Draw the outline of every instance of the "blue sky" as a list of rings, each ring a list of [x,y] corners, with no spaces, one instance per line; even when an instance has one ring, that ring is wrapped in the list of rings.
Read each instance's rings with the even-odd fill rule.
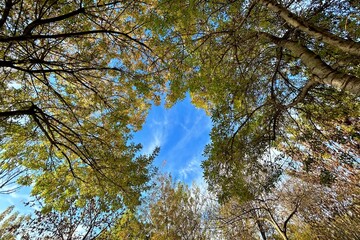
[[[158,106],[153,106],[141,131],[134,133],[134,142],[143,144],[143,153],[151,153],[156,146],[159,146],[161,150],[158,156],[155,160],[154,164],[161,172],[170,172],[175,180],[179,180],[188,184],[195,182],[199,185],[203,185],[201,162],[204,159],[202,155],[205,145],[210,142],[209,135],[211,128],[211,119],[206,115],[204,110],[198,109],[192,105],[189,97],[186,97],[183,101],[179,102],[170,109],[166,109],[164,105]],[[30,200],[30,188],[22,188],[21,190],[11,194],[5,195],[0,195],[0,212],[10,205],[15,205],[17,210],[24,212],[32,211],[30,208],[24,208],[23,202]]]
[[[170,109],[166,109],[163,105],[159,106],[154,106],[151,110],[145,123],[143,129],[135,134],[134,141],[143,144],[143,153],[150,153],[156,146],[160,146],[160,152],[154,163],[162,172],[169,172],[173,175],[174,179],[182,181],[190,184],[195,180],[198,184],[202,183],[202,175],[201,162],[203,159],[202,155],[205,145],[210,142],[209,135],[211,128],[211,119],[206,115],[204,110],[195,108],[191,103],[188,96],[183,101],[179,102]]]

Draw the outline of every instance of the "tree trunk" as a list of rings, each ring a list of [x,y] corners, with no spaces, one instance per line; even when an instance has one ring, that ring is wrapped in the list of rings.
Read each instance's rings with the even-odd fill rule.
[[[275,222],[267,218],[259,218],[256,220],[261,220],[269,222],[275,229],[284,240],[288,240],[288,237],[286,235]]]
[[[262,240],[267,240],[265,231],[263,225],[262,221],[258,220],[256,220],[256,223],[259,229],[261,237],[262,237]],[[259,218],[257,212],[255,211],[257,210],[253,210],[251,213],[254,218],[254,219],[258,219]],[[253,208],[255,209],[255,207]]]
[[[267,240],[265,232],[261,221],[256,221],[258,227],[263,240]]]
[[[356,56],[360,56],[360,43],[345,39],[339,37],[319,27],[314,26],[304,21],[300,18],[291,12],[286,8],[275,2],[271,0],[260,0],[258,1],[269,9],[277,13],[290,25],[302,31],[315,38],[320,40],[341,50],[345,52]]]
[[[359,97],[360,93],[360,78],[340,72],[334,69],[330,66],[321,60],[320,57],[310,50],[296,42],[289,40],[279,38],[267,33],[262,33],[260,34],[276,44],[285,48],[291,51],[294,56],[300,58],[302,62],[309,70],[313,75],[316,82],[329,85],[339,90],[344,90],[352,93]]]

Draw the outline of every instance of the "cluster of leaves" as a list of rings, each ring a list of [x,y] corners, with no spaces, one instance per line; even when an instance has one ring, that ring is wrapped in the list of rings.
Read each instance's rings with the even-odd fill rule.
[[[360,233],[357,227],[359,223],[358,212],[359,205],[357,200],[358,190],[336,188],[335,190],[327,186],[305,182],[297,178],[290,178],[277,186],[271,193],[263,194],[257,198],[245,203],[238,198],[233,198],[222,205],[218,217],[219,225],[226,239],[240,238],[243,239],[254,239],[261,235],[262,240],[269,239],[340,239],[357,239]]]

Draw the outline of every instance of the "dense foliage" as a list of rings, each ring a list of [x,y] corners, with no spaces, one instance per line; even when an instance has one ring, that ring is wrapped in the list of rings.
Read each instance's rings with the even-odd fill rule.
[[[32,194],[42,197],[47,207],[65,210],[68,206],[65,199],[75,197],[79,207],[84,206],[88,198],[98,197],[116,209],[122,208],[124,204],[128,206],[138,205],[140,193],[145,189],[151,170],[149,166],[154,156],[143,156],[138,153],[142,146],[131,143],[131,131],[140,129],[150,104],[160,86],[154,75],[156,63],[151,70],[149,63],[153,62],[149,48],[143,43],[148,38],[141,27],[142,22],[140,14],[147,7],[143,4],[137,3],[90,1],[20,1],[8,0],[2,3],[0,47],[1,60],[0,117],[2,171],[13,173],[20,184],[33,186]],[[10,183],[7,172],[3,177],[5,183]]]

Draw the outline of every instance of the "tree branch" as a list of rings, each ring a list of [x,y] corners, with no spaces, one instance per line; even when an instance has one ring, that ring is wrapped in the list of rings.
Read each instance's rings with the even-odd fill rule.
[[[299,202],[297,202],[295,206],[295,209],[293,210],[285,221],[283,225],[283,227],[285,235],[286,235],[287,229],[287,225],[288,223],[295,214],[297,211],[299,206]]]
[[[125,37],[132,41],[133,41],[149,50],[151,50],[147,45],[132,37],[126,33],[121,32],[112,30],[101,29],[99,30],[95,30],[79,32],[69,33],[62,33],[50,35],[22,35],[6,37],[0,37],[0,42],[6,42],[4,43],[13,42],[19,42],[31,40],[42,39],[54,39],[76,37],[95,34],[99,33],[106,34],[111,34],[120,35]]]
[[[290,50],[293,55],[301,59],[303,63],[309,70],[313,75],[315,81],[322,84],[326,84],[340,90],[344,90],[352,93],[356,95],[360,95],[360,78],[340,72],[334,69],[323,61],[321,59],[317,54],[310,50],[306,47],[301,45],[297,42],[276,37],[268,33],[263,32],[259,32],[260,35],[263,36],[272,42],[289,50]]]
[[[9,117],[25,115],[34,115],[35,113],[35,105],[33,105],[29,108],[24,110],[20,110],[10,111],[0,112],[0,117],[5,117],[5,118]]]
[[[261,217],[256,220],[259,220],[266,221],[270,223],[281,236],[284,240],[287,240],[288,239],[286,235],[284,233],[279,227],[276,223],[269,219],[264,217]]]
[[[300,18],[291,12],[286,8],[277,3],[272,0],[258,0],[261,4],[277,13],[290,25],[306,33],[315,38],[320,40],[341,50],[348,53],[356,56],[360,56],[360,43],[354,41],[341,38],[319,27],[312,25],[309,23],[304,21]]]
[[[75,16],[82,13],[85,13],[85,8],[80,8],[76,10],[68,13],[66,14],[51,18],[45,19],[37,19],[32,22],[28,25],[26,27],[23,32],[24,37],[25,36],[31,34],[31,31],[36,27],[40,25],[64,20],[71,17]]]
[[[299,94],[296,96],[293,102],[289,104],[284,106],[286,108],[290,108],[297,105],[298,103],[302,102],[305,98],[307,94],[313,87],[317,85],[317,82],[312,79],[311,78],[301,90]]]

